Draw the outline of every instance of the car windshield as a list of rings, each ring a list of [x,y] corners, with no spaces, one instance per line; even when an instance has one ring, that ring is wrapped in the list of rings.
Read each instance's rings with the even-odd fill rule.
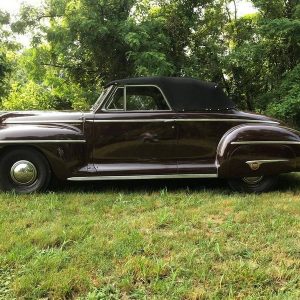
[[[103,90],[101,94],[97,100],[91,108],[91,111],[93,111],[97,109],[101,104],[109,93],[111,91],[112,87],[113,86],[109,86],[109,87]]]

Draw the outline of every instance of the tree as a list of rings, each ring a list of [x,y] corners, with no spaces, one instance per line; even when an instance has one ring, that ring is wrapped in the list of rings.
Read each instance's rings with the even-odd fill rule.
[[[12,67],[12,63],[11,59],[12,53],[9,52],[10,49],[12,49],[12,43],[9,39],[10,35],[9,31],[4,28],[9,24],[10,20],[9,14],[0,11],[0,100],[2,100],[4,96],[6,96],[8,92],[8,76],[10,73]]]
[[[263,85],[261,89],[261,96],[256,98],[256,107],[273,115],[282,119],[289,120],[300,126],[299,109],[300,89],[297,88],[299,80],[300,54],[300,5],[297,1],[291,0],[263,1],[253,0],[254,4],[259,8],[261,16],[258,32],[260,36],[259,44],[260,46],[260,54],[263,59],[260,65],[265,68]]]
[[[64,75],[63,71],[51,66],[47,66],[43,63],[40,63],[40,60],[47,61],[49,54],[49,50],[46,45],[41,45],[37,47],[29,49],[18,55],[15,68],[14,73],[11,77],[12,84],[10,93],[7,98],[3,101],[3,107],[6,109],[20,110],[31,109],[80,109],[82,110],[90,108],[90,104],[87,99],[92,98],[94,93],[82,88],[78,83],[72,82],[69,78]]]
[[[300,123],[300,84],[299,86],[300,78],[300,63],[291,71],[286,73],[280,85],[272,94],[274,101],[270,102],[267,108],[267,112],[276,117],[299,127]]]
[[[41,107],[62,108],[83,108],[94,102],[105,82],[123,77],[164,75],[169,76],[190,76],[215,82],[224,87],[228,95],[243,109],[265,112],[287,119],[289,103],[295,106],[299,98],[296,80],[299,74],[300,52],[300,5],[297,0],[252,0],[253,4],[258,8],[258,12],[238,18],[237,9],[238,0],[171,0],[44,0],[44,7],[38,8],[23,6],[20,15],[20,19],[11,26],[14,31],[23,33],[27,30],[33,31],[32,48],[21,54],[14,73],[12,94],[5,102],[5,107],[18,107],[18,98],[25,93],[33,93],[34,88],[47,96],[37,101]],[[294,121],[300,124],[295,114]],[[295,83],[289,85],[290,80]]]

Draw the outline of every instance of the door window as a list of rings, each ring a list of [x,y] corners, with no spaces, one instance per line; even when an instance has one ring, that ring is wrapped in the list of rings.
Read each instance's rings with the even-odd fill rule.
[[[150,111],[165,110],[169,110],[169,107],[164,98],[161,92],[157,87],[153,86],[136,86],[132,87],[127,85],[126,90],[126,111]]]
[[[157,87],[153,86],[125,86],[125,100],[124,97],[124,88],[119,88],[117,89],[107,107],[108,110],[123,111],[158,111],[171,110],[163,95],[161,91]]]

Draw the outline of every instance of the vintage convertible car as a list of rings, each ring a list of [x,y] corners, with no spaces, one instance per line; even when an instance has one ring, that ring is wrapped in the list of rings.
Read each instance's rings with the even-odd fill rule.
[[[0,131],[0,188],[6,191],[14,190],[19,193],[27,193],[44,190],[53,175],[60,180],[82,181],[97,180],[146,179],[169,178],[227,178],[231,187],[235,190],[246,192],[261,192],[269,190],[274,184],[278,174],[283,173],[300,171],[300,133],[283,125],[279,122],[264,116],[237,111],[235,106],[216,85],[188,78],[145,77],[120,80],[109,83],[98,100],[89,112],[3,112],[0,117],[1,126]]]

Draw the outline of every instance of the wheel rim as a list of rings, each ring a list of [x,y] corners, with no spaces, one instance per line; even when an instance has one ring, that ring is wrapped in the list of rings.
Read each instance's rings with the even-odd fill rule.
[[[33,163],[29,161],[25,160],[20,160],[22,161],[17,161],[11,168],[10,172],[11,178],[14,182],[20,185],[29,185],[36,181],[37,177],[37,170]]]
[[[246,177],[242,178],[243,181],[248,184],[253,185],[258,183],[262,181],[263,177],[264,176],[259,176],[261,177]]]

